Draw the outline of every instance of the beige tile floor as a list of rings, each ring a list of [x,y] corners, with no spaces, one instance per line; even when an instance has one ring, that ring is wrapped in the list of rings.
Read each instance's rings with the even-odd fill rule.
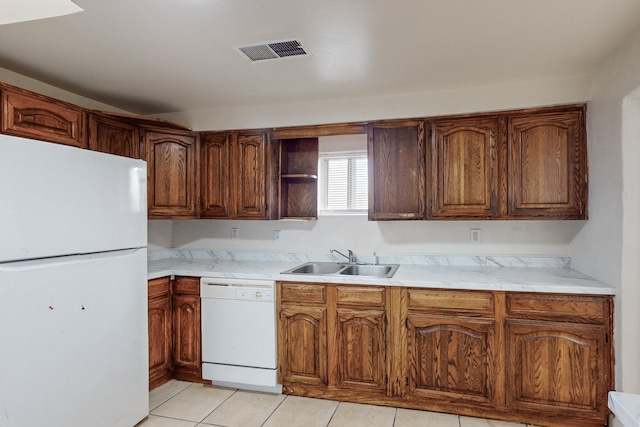
[[[523,424],[429,412],[299,397],[251,392],[172,380],[150,393],[150,416],[139,427],[335,427],[528,427]]]

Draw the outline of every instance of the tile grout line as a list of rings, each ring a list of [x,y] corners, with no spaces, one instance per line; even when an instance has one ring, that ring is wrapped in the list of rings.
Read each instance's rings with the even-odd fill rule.
[[[210,412],[197,423],[199,424],[203,422],[203,421],[219,408],[233,396],[238,392],[238,389],[234,389],[234,392],[231,394],[219,404]]]
[[[157,409],[183,392],[187,389],[191,387],[194,383],[189,383],[189,385],[188,385],[176,393],[172,395],[162,402],[154,407],[153,409],[149,408],[149,413],[150,415],[152,411]]]
[[[280,407],[289,396],[290,395],[285,395],[285,397],[273,410],[260,425],[260,427],[264,426],[266,423]]]
[[[343,402],[339,402],[338,400],[338,406],[337,404],[329,420],[325,426],[325,427],[329,427],[330,424],[335,415],[335,414],[340,406]]]

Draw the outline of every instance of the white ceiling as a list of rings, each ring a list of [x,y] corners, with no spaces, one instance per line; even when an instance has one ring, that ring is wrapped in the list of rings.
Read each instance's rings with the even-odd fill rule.
[[[634,0],[198,0],[74,0],[84,11],[73,15],[0,26],[0,67],[16,72],[135,113],[145,114],[365,97],[586,75],[640,26],[640,1]],[[312,56],[251,63],[234,49],[252,43],[290,38],[299,39]]]

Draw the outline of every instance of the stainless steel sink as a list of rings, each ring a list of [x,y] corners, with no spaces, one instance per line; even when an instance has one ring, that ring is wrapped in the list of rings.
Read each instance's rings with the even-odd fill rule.
[[[365,276],[374,277],[392,277],[399,265],[349,265],[341,270],[338,274],[345,275]]]
[[[293,274],[312,274],[316,275],[331,274],[336,273],[343,269],[344,265],[342,264],[326,262],[318,262],[316,263],[307,263],[286,271],[282,273]]]
[[[282,272],[282,274],[299,274],[322,275],[344,275],[370,277],[385,278],[391,278],[395,273],[399,266],[398,264],[354,264],[325,262],[309,262]]]

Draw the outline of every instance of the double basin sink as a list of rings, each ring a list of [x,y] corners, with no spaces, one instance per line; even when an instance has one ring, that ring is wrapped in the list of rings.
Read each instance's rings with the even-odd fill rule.
[[[309,262],[282,272],[282,274],[337,275],[372,277],[383,278],[391,278],[395,273],[399,266],[398,264],[360,264],[346,263],[324,262]]]

